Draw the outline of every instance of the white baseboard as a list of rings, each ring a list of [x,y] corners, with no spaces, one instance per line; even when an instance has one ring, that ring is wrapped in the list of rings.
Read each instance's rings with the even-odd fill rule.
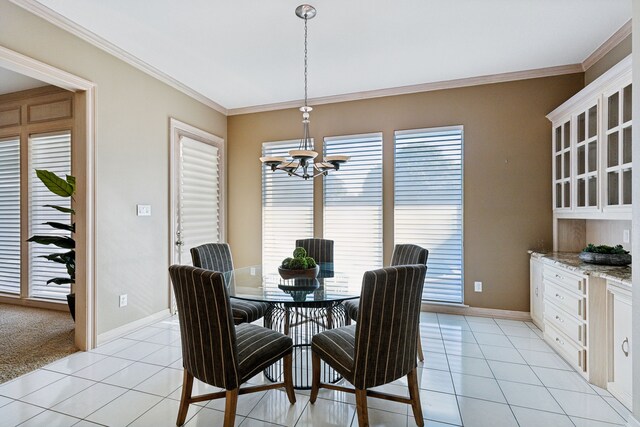
[[[462,315],[484,317],[488,317],[512,320],[525,321],[531,321],[531,317],[529,312],[485,308],[464,306],[465,305],[453,305],[437,304],[423,303],[421,307],[421,311],[448,314]]]
[[[97,344],[98,346],[128,334],[134,331],[150,324],[155,323],[171,315],[169,309],[165,309],[161,311],[146,317],[100,334],[97,337]]]
[[[627,427],[640,427],[640,421],[637,421],[639,420],[633,417],[635,416],[631,415],[630,415],[627,421]]]
[[[0,295],[0,303],[12,304],[21,306],[38,308],[54,310],[61,311],[69,311],[68,305],[66,301],[62,301],[48,300],[28,298],[24,299],[17,296],[5,295]]]

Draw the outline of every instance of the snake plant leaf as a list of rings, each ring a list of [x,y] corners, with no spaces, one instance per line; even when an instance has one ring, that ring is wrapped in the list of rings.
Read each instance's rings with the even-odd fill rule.
[[[42,224],[44,225],[48,225],[52,227],[52,228],[70,231],[75,233],[75,223],[71,225],[57,222],[46,222]]]
[[[75,194],[76,188],[76,180],[75,176],[70,175],[66,175],[66,181],[71,185],[73,189],[73,193],[71,194]]]
[[[74,186],[65,180],[59,177],[55,173],[45,170],[36,170],[36,175],[51,192],[62,197],[71,197],[74,193]]]
[[[71,284],[75,282],[70,278],[53,278],[51,279],[50,279],[46,282],[47,284],[54,283],[59,285],[64,284]]]
[[[75,214],[75,210],[71,208],[68,208],[55,205],[51,205],[47,204],[48,205],[42,205],[45,207],[50,207],[59,211],[65,213]]]
[[[66,249],[71,249],[75,248],[75,241],[69,237],[63,236],[53,236],[37,235],[31,237],[26,241],[33,242],[45,245],[54,245],[61,248]]]

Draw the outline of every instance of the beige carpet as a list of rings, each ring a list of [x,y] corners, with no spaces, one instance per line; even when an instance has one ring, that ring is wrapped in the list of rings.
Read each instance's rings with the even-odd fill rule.
[[[68,311],[64,312],[4,304],[0,304],[0,383],[2,383],[43,366],[77,351],[74,345],[74,323]]]

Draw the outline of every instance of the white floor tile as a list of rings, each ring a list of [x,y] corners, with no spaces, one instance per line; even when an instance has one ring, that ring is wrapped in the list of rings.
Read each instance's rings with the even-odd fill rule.
[[[136,341],[123,338],[119,338],[100,345],[96,348],[90,352],[106,355],[112,355],[136,343]]]
[[[52,411],[44,411],[32,418],[21,424],[20,427],[70,427],[76,425],[80,420],[80,419]]]
[[[599,421],[591,420],[586,419],[572,416],[570,418],[576,427],[611,427],[620,426],[629,427],[625,424],[617,424],[607,423]]]
[[[493,360],[513,363],[517,363],[526,364],[525,361],[517,350],[513,348],[500,347],[487,345],[479,345],[484,355],[487,360]]]
[[[72,426],[75,427],[103,427],[98,424],[93,423],[86,420],[82,420]]]
[[[612,397],[611,393],[609,391],[597,386],[593,385],[594,384],[589,384],[591,389],[597,394],[604,397]]]
[[[432,352],[445,353],[445,347],[442,339],[431,338],[421,337],[422,347],[424,352]]]
[[[464,427],[517,427],[518,423],[508,405],[460,396],[458,400],[462,417]]]
[[[37,370],[0,385],[0,395],[11,398],[16,399],[20,398],[44,387],[65,377],[65,375],[56,372],[45,370]]]
[[[114,427],[121,426],[126,426],[156,405],[162,400],[160,397],[132,390],[129,391],[104,406],[87,417],[89,421]]]
[[[147,427],[151,426],[156,427],[175,427],[180,403],[177,401],[170,399],[164,399],[136,419],[128,427]],[[190,405],[188,411],[185,423],[188,422],[202,407],[195,405]]]
[[[137,330],[125,336],[124,338],[141,341],[143,341],[149,338],[162,332],[162,329],[157,328],[148,326]]]
[[[449,354],[448,359],[451,372],[493,378],[492,372],[488,364],[484,359],[479,358],[463,357]]]
[[[368,419],[370,427],[386,427],[390,426],[399,427],[403,427],[407,426],[408,418],[406,415],[397,414],[379,410],[373,409],[368,409]],[[359,426],[357,415],[355,415],[351,427]]]
[[[533,339],[540,339],[536,332],[532,330],[525,325],[524,327],[506,326],[501,326],[501,328],[506,335],[510,337],[517,337]]]
[[[521,350],[528,350],[542,352],[554,353],[554,350],[543,340],[539,338],[531,338],[510,336],[510,340],[515,348]]]
[[[596,394],[596,393],[585,379],[581,375],[576,372],[566,371],[555,369],[536,367],[531,368],[546,387],[574,391],[583,393]]]
[[[498,325],[497,324],[494,319],[489,317],[473,316],[464,316],[468,323],[483,323],[487,324]]]
[[[544,367],[551,368],[573,371],[573,370],[561,357],[554,353],[550,353],[534,351],[519,349],[518,351],[529,365],[534,366]]]
[[[138,362],[134,362],[123,369],[104,379],[102,382],[113,385],[126,388],[133,388],[153,375],[164,369],[160,366]]]
[[[44,411],[45,409],[19,401],[15,401],[0,408],[0,419],[3,426],[15,426],[35,416]]]
[[[105,384],[98,383],[82,391],[81,398],[71,397],[54,406],[52,410],[80,418],[84,418],[126,392],[126,389]]]
[[[478,344],[491,345],[495,346],[513,348],[512,342],[508,339],[506,335],[490,333],[478,332],[473,331],[473,333]]]
[[[180,332],[169,329],[163,329],[160,333],[153,335],[148,338],[144,339],[144,341],[164,345],[169,345],[179,340],[180,340]]]
[[[496,361],[491,361],[491,360],[486,363],[488,363],[496,379],[538,385],[542,385],[542,384],[531,368],[527,365]]]
[[[441,335],[443,340],[446,341],[462,342],[477,343],[474,335],[472,331],[468,330],[456,329],[441,329]]]
[[[434,369],[448,371],[449,367],[446,354],[437,352],[428,352],[424,351],[424,362],[418,364],[423,368]]]
[[[455,316],[451,317],[443,318],[439,316],[440,321],[439,325],[441,329],[441,332],[447,329],[463,330],[472,331],[468,323],[464,317],[460,316]]]
[[[421,369],[418,373],[418,377],[419,387],[422,389],[435,391],[449,393],[454,393],[454,390],[450,372],[430,369]]]
[[[244,417],[249,415],[249,414],[255,407],[261,399],[265,396],[267,392],[259,392],[242,395],[238,397],[236,413],[237,414]],[[222,398],[223,399],[216,399],[209,402],[206,405],[207,408],[213,409],[224,412],[225,408],[226,399]]]
[[[65,374],[72,374],[77,371],[84,368],[105,358],[106,356],[101,354],[89,352],[77,352],[72,355],[47,365],[43,369],[49,370]]]
[[[621,424],[625,421],[601,396],[556,389],[548,389],[566,413],[571,416],[576,416],[594,420]]]
[[[181,347],[165,346],[157,351],[152,353],[141,360],[142,362],[164,366],[170,365],[178,360],[180,360],[182,356]]]
[[[277,424],[286,425],[294,425],[308,402],[308,399],[297,399],[296,404],[291,405],[284,391],[276,390],[270,390],[249,414],[249,417]]]
[[[452,375],[456,393],[456,395],[477,398],[502,403],[506,403],[505,399],[496,380],[489,378],[453,373]]]
[[[297,422],[296,427],[327,426],[349,426],[353,420],[356,410],[354,405],[321,399],[317,399],[314,404],[307,404],[301,416]]]
[[[133,388],[136,390],[152,394],[163,397],[167,397],[179,388],[180,388],[183,382],[183,372],[172,368],[164,368]]]
[[[14,400],[7,397],[1,396],[0,396],[0,407],[4,406],[12,402]]]
[[[620,416],[626,420],[628,420],[631,415],[631,414],[630,410],[614,397],[605,397],[603,396],[605,400],[609,405],[613,407]]]
[[[245,419],[241,422],[240,427],[281,427],[276,424],[274,424],[262,421],[249,418],[243,418]]]
[[[504,328],[512,328],[516,327],[521,328],[529,328],[529,327],[526,323],[526,322],[514,320],[506,319],[495,319],[495,321],[504,331]]]
[[[101,381],[132,364],[132,361],[127,360],[114,357],[106,357],[106,358],[76,372],[72,375],[79,377],[96,381]]]
[[[409,410],[409,405],[402,403],[375,398],[368,398],[367,400],[368,408],[372,408],[400,414],[407,415]],[[401,386],[390,384],[385,385],[373,388],[373,390],[379,391],[385,393],[406,397],[409,398],[409,392],[407,386]]]
[[[458,342],[445,341],[445,346],[447,354],[452,354],[462,356],[469,357],[484,358],[483,354],[478,345],[474,343]]]
[[[470,328],[475,334],[476,332],[483,333],[503,334],[502,330],[495,322],[491,323],[479,322],[469,322]]]
[[[164,346],[157,344],[146,342],[137,342],[136,344],[129,346],[118,352],[114,354],[114,356],[135,361],[138,361],[155,352],[163,348]]]
[[[457,425],[461,424],[460,411],[459,413],[458,404],[455,395],[430,391],[421,390],[420,395],[421,404],[424,418],[429,420]],[[412,413],[411,409],[408,413]],[[413,422],[413,417],[411,419]]]
[[[68,376],[59,380],[21,398],[22,401],[46,408],[50,408],[68,398],[77,394],[95,384],[95,382],[81,378],[70,376]]]
[[[527,408],[517,407],[515,406],[511,408],[515,415],[520,427],[538,427],[542,426],[555,427],[574,427],[572,422],[566,415],[547,412]]]
[[[507,400],[510,405],[520,406],[534,409],[557,413],[563,412],[559,405],[545,387],[528,384],[505,381],[499,381],[500,386]]]

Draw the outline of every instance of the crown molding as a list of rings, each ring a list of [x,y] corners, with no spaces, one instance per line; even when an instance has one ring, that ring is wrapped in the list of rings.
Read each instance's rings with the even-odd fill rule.
[[[207,106],[227,116],[227,109],[209,98],[138,58],[120,48],[103,38],[77,24],[62,15],[43,5],[35,0],[8,0],[18,6],[54,25],[95,46],[177,90],[185,94]]]
[[[584,72],[581,64],[566,65],[529,70],[496,74],[414,85],[366,91],[345,94],[314,98],[309,99],[308,104],[313,105],[318,105],[367,99],[432,91],[506,82]],[[285,102],[238,108],[228,109],[228,116],[287,109],[299,107],[303,103],[302,99]]]
[[[582,68],[584,72],[601,59],[632,33],[632,21],[629,20],[619,29],[589,55],[582,63]]]

